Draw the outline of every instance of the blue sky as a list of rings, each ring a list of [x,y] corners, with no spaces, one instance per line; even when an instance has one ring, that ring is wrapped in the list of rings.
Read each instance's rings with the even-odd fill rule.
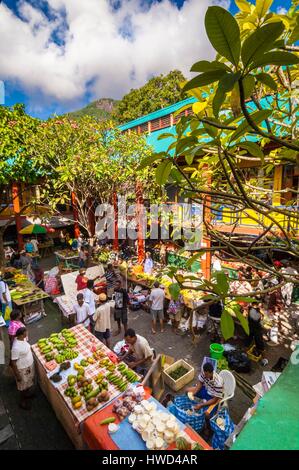
[[[11,105],[18,102],[24,103],[28,112],[33,115],[44,119],[53,114],[59,114],[82,107],[92,100],[103,97],[120,98],[132,88],[140,87],[151,76],[178,68],[186,74],[193,63],[200,58],[211,59],[214,53],[206,38],[203,22],[204,13],[213,0],[51,0],[3,0],[0,6],[0,78],[5,84],[5,105]],[[274,11],[281,7],[289,8],[290,0],[274,0],[272,7]],[[234,14],[237,10],[234,0],[218,0]]]

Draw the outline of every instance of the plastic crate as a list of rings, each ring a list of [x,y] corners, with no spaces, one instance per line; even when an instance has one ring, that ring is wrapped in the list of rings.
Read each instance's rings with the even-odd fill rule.
[[[194,368],[182,359],[180,359],[173,364],[163,370],[163,377],[165,382],[172,390],[177,391],[184,387],[187,384],[193,380],[195,373],[195,372]],[[175,380],[168,374],[181,366],[187,369],[189,371],[184,375],[176,380]]]
[[[250,360],[255,361],[253,362],[258,362],[262,359],[262,355],[257,356],[253,354],[253,350],[256,348],[255,343],[251,348],[247,350],[247,354]]]

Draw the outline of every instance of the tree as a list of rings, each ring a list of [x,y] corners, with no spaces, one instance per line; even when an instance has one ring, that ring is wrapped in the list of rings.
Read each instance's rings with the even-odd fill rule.
[[[180,83],[186,79],[180,71],[175,70],[164,76],[162,75],[151,78],[145,85],[138,89],[133,89],[118,102],[112,116],[118,123],[124,123],[135,119],[177,102],[181,99],[181,92]]]
[[[259,184],[259,177],[249,178],[241,163],[252,162],[266,175],[279,165],[287,163],[291,165],[298,164],[299,141],[298,136],[298,86],[299,72],[296,66],[299,62],[298,48],[295,44],[299,39],[298,0],[294,0],[287,14],[279,15],[269,11],[272,0],[257,0],[255,6],[244,0],[235,0],[241,11],[234,17],[226,10],[218,6],[209,7],[205,17],[206,34],[217,53],[215,61],[200,60],[192,66],[191,71],[198,74],[184,85],[183,92],[194,95],[198,100],[193,106],[193,115],[182,118],[176,127],[177,134],[166,152],[155,157],[160,169],[168,163],[169,180],[174,183],[186,197],[203,204],[205,232],[215,244],[210,250],[222,250],[231,258],[274,275],[280,274],[273,265],[261,260],[257,255],[258,250],[263,250],[272,261],[274,250],[278,247],[286,253],[298,257],[299,247],[291,228],[293,222],[298,225],[298,192],[292,189],[295,195],[294,206],[288,205],[282,207],[269,201],[269,197],[278,198],[282,193],[272,188],[268,189]],[[225,307],[222,319],[223,334],[226,339],[233,335],[234,325],[231,315],[235,314],[241,319],[236,296],[232,295],[224,275],[220,274],[211,281],[203,280],[199,289],[223,300]],[[261,233],[245,246],[235,229],[243,215],[261,226]],[[213,222],[220,212],[234,218],[230,233],[222,233]],[[179,286],[183,287],[187,279],[182,280],[177,278]],[[289,222],[289,228],[283,223],[284,218]],[[282,283],[291,279],[284,275]],[[191,261],[202,255],[198,252]],[[161,171],[157,170],[158,181]],[[299,278],[291,281],[299,283]]]
[[[41,199],[48,203],[54,214],[58,209],[58,205],[67,203],[70,199],[71,194],[75,195],[78,214],[78,222],[88,233],[92,237],[92,228],[90,224],[90,219],[97,204],[102,203],[112,203],[114,193],[135,197],[135,186],[137,179],[142,183],[147,197],[157,193],[158,185],[153,184],[153,175],[149,168],[135,172],[139,162],[151,152],[143,137],[133,133],[122,133],[109,122],[100,122],[90,116],[84,116],[77,122],[66,117],[50,119],[38,126],[36,133],[32,135],[31,147],[33,160],[36,168],[42,165],[44,172],[44,182],[41,192]]]
[[[15,196],[10,194],[11,185],[16,182],[21,183],[21,182],[33,184],[37,182],[39,175],[34,169],[30,156],[30,149],[27,142],[28,135],[35,132],[37,121],[26,114],[23,106],[18,104],[11,108],[0,106],[0,132],[1,136],[0,155],[0,216],[4,221],[0,228],[0,265],[4,264],[4,258],[3,238],[6,230],[15,220],[15,216],[11,208]],[[21,204],[19,214],[24,213],[28,208],[28,204]]]

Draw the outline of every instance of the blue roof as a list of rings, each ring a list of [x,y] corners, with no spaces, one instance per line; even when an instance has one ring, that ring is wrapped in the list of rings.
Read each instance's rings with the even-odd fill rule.
[[[175,112],[185,105],[191,104],[197,101],[197,99],[193,97],[186,99],[156,111],[149,114],[141,117],[122,125],[118,126],[120,130],[124,131],[128,129],[132,128],[152,120],[163,117],[163,116],[171,114]]]

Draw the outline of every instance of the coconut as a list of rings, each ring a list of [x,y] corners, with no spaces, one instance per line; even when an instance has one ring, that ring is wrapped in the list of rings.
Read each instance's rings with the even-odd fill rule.
[[[142,418],[140,421],[138,418],[138,425],[139,429],[144,430],[146,429],[147,425],[146,421]]]
[[[165,430],[165,425],[161,420],[159,424],[157,424],[156,428],[158,433],[162,433],[162,435]]]
[[[167,413],[160,413],[160,418],[162,422],[167,422],[169,419],[169,414]]]
[[[138,422],[136,421],[134,421],[132,425],[133,429],[135,429],[137,431],[139,429]]]
[[[155,439],[155,448],[158,449],[162,449],[164,445],[164,442],[162,438],[159,437]]]
[[[155,444],[153,440],[151,439],[150,439],[146,441],[146,445],[147,449],[152,450],[155,448]]]
[[[129,423],[133,424],[137,418],[137,417],[133,412],[128,418]]]
[[[165,441],[169,444],[173,442],[174,442],[175,438],[174,434],[171,431],[167,430],[164,433],[164,437]]]
[[[141,435],[142,439],[145,441],[147,441],[150,437],[150,436],[147,430],[144,430]]]
[[[142,406],[138,405],[136,405],[134,409],[134,412],[137,414],[139,414],[143,412],[143,410]]]

